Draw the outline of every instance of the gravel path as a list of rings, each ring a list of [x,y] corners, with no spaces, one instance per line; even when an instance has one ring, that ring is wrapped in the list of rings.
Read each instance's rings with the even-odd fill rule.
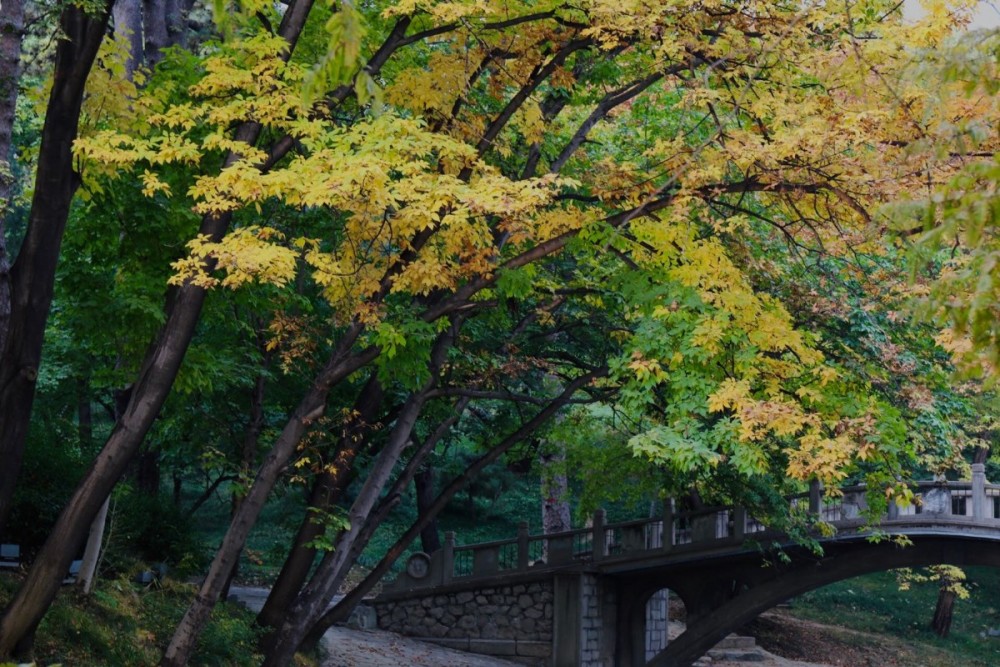
[[[326,656],[322,667],[514,667],[523,667],[517,663],[453,650],[413,640],[391,633],[379,631],[354,630],[342,627],[333,627],[325,634],[323,640],[323,649]]]

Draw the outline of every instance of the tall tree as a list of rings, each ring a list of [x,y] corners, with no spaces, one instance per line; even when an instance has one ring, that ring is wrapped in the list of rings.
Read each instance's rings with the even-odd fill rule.
[[[72,146],[77,135],[86,82],[104,35],[111,5],[109,1],[90,10],[71,3],[62,8],[59,21],[60,38],[56,49],[52,88],[46,109],[27,231],[9,272],[0,271],[0,338],[4,344],[0,351],[0,456],[6,462],[0,473],[0,533],[10,512],[10,504],[21,463],[31,412],[61,242],[72,200],[80,181],[74,169]],[[10,289],[10,317],[3,316],[5,289]],[[11,4],[11,19],[16,17],[21,3]],[[4,40],[17,38],[19,32],[8,35],[5,29]],[[4,62],[9,68],[16,59]],[[11,82],[8,78],[3,85],[10,87]],[[5,58],[13,57],[12,53],[4,53]],[[4,43],[12,50],[15,45]]]

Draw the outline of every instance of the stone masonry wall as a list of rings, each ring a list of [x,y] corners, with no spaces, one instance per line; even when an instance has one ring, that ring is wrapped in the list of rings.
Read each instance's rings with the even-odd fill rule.
[[[645,644],[646,652],[645,657],[648,662],[666,647],[668,638],[668,619],[669,593],[668,589],[662,589],[652,595],[647,603],[646,612],[646,637]]]
[[[581,625],[580,642],[580,667],[611,667],[614,659],[614,646],[612,638],[608,636],[607,622],[615,617],[615,600],[613,592],[602,585],[598,577],[584,574],[581,578],[580,599],[580,621]]]
[[[515,659],[526,664],[537,665],[547,664],[547,658],[551,656],[553,631],[553,591],[551,582],[534,582],[436,594],[425,597],[395,601],[387,600],[375,603],[379,628],[458,649]]]

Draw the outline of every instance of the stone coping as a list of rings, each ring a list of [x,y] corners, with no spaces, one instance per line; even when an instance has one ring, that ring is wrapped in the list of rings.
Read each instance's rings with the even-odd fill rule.
[[[434,644],[452,649],[495,656],[544,657],[551,657],[552,647],[550,642],[512,639],[510,640],[498,639],[454,638],[410,637],[416,641]]]
[[[584,563],[523,570],[504,570],[488,576],[470,576],[455,578],[449,583],[430,586],[417,586],[400,588],[386,587],[376,598],[369,600],[370,604],[377,605],[384,602],[391,602],[411,599],[416,596],[438,595],[475,589],[493,588],[523,584],[549,581],[553,575],[568,573],[574,574],[585,570]]]

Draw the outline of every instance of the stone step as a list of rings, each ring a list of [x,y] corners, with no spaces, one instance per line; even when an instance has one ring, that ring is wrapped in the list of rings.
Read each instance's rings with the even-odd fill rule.
[[[712,661],[741,662],[762,662],[767,659],[762,653],[756,650],[735,650],[727,649],[725,650],[711,649],[707,655]]]
[[[734,634],[730,634],[713,647],[714,650],[749,650],[756,648],[755,638],[750,636],[739,636]]]

